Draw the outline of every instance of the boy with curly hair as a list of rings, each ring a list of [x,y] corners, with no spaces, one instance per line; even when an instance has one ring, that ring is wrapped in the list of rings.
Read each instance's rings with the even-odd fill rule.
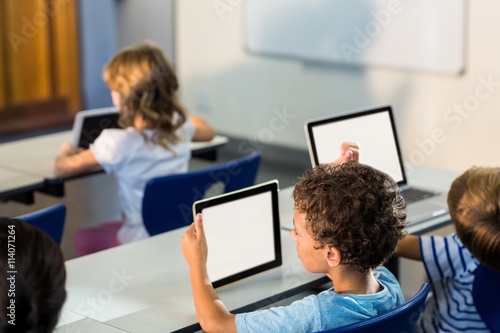
[[[295,203],[294,226],[290,236],[295,240],[298,255],[305,269],[310,272],[325,273],[333,283],[333,288],[294,302],[290,305],[234,315],[230,313],[218,297],[210,282],[206,269],[207,249],[201,214],[197,215],[194,222],[188,229],[182,239],[182,249],[189,266],[195,306],[199,322],[205,332],[312,332],[346,325],[379,315],[403,303],[404,299],[398,282],[386,268],[380,267],[392,254],[399,240],[403,237],[406,217],[404,201],[397,185],[389,176],[368,166],[352,161],[342,164],[323,165],[306,172],[296,185],[293,194]]]

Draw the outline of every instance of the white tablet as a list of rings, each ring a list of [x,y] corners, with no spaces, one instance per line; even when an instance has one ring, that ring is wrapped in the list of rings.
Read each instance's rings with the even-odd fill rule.
[[[75,147],[81,147],[87,149],[92,142],[101,134],[102,130],[109,128],[119,128],[118,122],[119,112],[115,107],[111,107],[107,108],[104,108],[80,111],[76,113],[74,120],[72,132],[72,145]]]
[[[193,214],[203,213],[204,228],[208,245],[207,270],[212,283],[215,288],[282,265],[282,259],[278,202],[278,181],[274,180],[240,190],[198,201],[193,204]]]

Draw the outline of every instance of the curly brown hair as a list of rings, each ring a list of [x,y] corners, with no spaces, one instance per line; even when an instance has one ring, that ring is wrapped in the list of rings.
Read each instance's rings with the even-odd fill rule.
[[[174,144],[180,140],[176,132],[184,123],[187,118],[187,112],[181,104],[178,97],[177,91],[179,87],[178,81],[173,68],[160,48],[150,43],[145,43],[132,46],[119,51],[106,65],[103,72],[103,77],[110,89],[119,92],[122,98],[122,104],[119,121],[122,127],[133,126],[136,115],[140,113],[146,122],[148,128],[153,130],[152,141],[169,149],[169,143]]]
[[[451,219],[456,229],[457,235],[460,239],[465,247],[484,265],[492,269],[500,270],[500,168],[480,167],[473,167],[454,180],[448,193],[448,203]]]
[[[404,228],[406,223],[405,203],[398,186],[391,177],[369,166],[351,161],[344,164],[338,165],[325,164],[308,171],[299,180],[295,187],[293,194],[296,209],[300,212],[306,214],[306,229],[319,244],[319,249],[327,246],[336,248],[340,251],[342,259],[340,263],[361,272],[374,268],[384,263],[393,253],[399,240],[405,236]]]

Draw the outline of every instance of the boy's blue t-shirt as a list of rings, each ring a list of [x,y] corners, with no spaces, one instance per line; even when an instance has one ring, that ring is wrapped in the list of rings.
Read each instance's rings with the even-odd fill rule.
[[[399,284],[395,277],[384,267],[380,267],[373,271],[376,278],[383,288],[380,292],[368,295],[346,294],[338,294],[332,288],[315,295],[308,296],[289,305],[235,315],[236,325],[238,333],[249,332],[312,332],[324,330],[346,325],[376,316],[404,303],[404,298]]]

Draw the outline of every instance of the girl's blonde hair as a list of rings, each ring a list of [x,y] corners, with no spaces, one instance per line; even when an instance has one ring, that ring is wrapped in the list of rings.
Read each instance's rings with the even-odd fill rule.
[[[163,146],[168,150],[170,144],[174,144],[181,139],[175,132],[184,124],[187,118],[187,114],[178,97],[177,91],[179,86],[177,78],[171,65],[162,51],[153,44],[145,43],[126,48],[118,52],[106,65],[103,72],[103,77],[109,88],[121,94],[120,125],[124,127],[133,126],[137,115],[141,115],[146,123],[146,127],[153,130],[152,141]]]
[[[500,168],[474,167],[465,172],[454,181],[448,194],[448,203],[451,219],[457,231],[457,235],[468,250],[484,265],[496,270],[500,270]]]

